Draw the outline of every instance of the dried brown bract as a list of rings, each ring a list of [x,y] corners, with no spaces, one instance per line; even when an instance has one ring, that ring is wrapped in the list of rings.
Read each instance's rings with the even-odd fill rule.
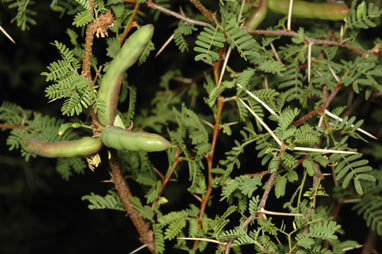
[[[94,21],[92,25],[92,31],[97,37],[98,38],[101,36],[103,38],[108,35],[107,29],[111,27],[116,23],[112,13],[110,11],[100,16],[95,20]]]

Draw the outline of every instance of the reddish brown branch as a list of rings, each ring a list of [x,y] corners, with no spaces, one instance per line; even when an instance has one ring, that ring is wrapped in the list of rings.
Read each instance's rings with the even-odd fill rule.
[[[323,102],[321,106],[315,109],[307,114],[303,116],[293,123],[296,126],[298,126],[307,120],[319,113],[323,113],[327,108],[338,92],[342,85],[340,84],[342,83],[338,83],[336,87],[333,91],[329,96],[328,99]]]
[[[216,23],[215,20],[215,15],[208,10],[203,4],[198,1],[200,0],[190,0],[190,2],[194,4],[197,9],[205,16],[214,24]]]
[[[261,200],[259,204],[258,210],[264,209],[265,206],[269,195],[273,185],[274,180],[276,173],[273,173],[271,174],[264,192]],[[243,229],[245,229],[250,223],[254,218],[253,214],[252,216],[251,214],[240,227]],[[225,254],[229,254],[230,252],[230,247],[236,238],[234,237],[227,242],[226,247]],[[263,215],[260,211],[257,215],[259,217],[261,217]]]
[[[207,159],[208,161],[208,186],[207,191],[203,199],[200,210],[199,218],[199,224],[201,225],[202,218],[204,214],[206,206],[212,191],[212,175],[213,161],[215,148],[218,135],[220,128],[220,121],[222,109],[223,109],[224,101],[222,96],[218,96],[218,105],[214,130],[212,139],[211,150],[209,154]]]
[[[161,189],[158,194],[158,198],[153,202],[152,207],[153,208],[157,203],[163,192],[165,188],[165,187],[170,180],[173,173],[175,169],[181,160],[179,157],[182,151],[179,147],[176,152],[175,158],[173,164],[172,164],[170,169],[167,173],[165,177],[161,176],[162,177],[162,182]]]
[[[85,46],[84,51],[84,55],[82,69],[82,74],[87,80],[91,80],[92,79],[90,69],[91,64],[90,63],[91,54],[92,50],[94,30],[93,27],[93,22],[92,22],[87,25],[86,29]],[[94,0],[89,0],[89,4],[90,8],[89,13],[90,11],[91,16],[93,16],[93,14]]]
[[[365,51],[364,51],[353,46],[342,42],[340,41],[322,40],[309,37],[304,37],[304,40],[308,43],[312,43],[316,45],[321,45],[334,46],[343,47],[348,49],[359,55],[363,55],[369,52]],[[254,34],[264,35],[277,36],[297,37],[299,36],[297,32],[292,31],[278,30],[273,31],[267,30],[247,30],[249,33]]]
[[[276,173],[273,173],[271,174],[266,187],[261,200],[259,204],[259,210],[260,210],[265,207],[268,197],[273,185],[273,183]],[[262,216],[261,212],[260,214],[259,212],[258,217]]]
[[[362,93],[360,94],[359,94],[355,100],[347,110],[347,111],[343,113],[342,118],[350,115],[359,105],[363,100],[364,98],[364,94]]]
[[[198,219],[199,228],[203,227],[202,226],[202,219],[204,215],[208,200],[209,200],[211,195],[212,189],[212,173],[213,163],[214,153],[216,145],[217,139],[220,129],[220,124],[221,114],[224,104],[224,97],[220,96],[218,98],[217,108],[217,112],[216,115],[213,135],[212,140],[211,149],[209,153],[207,158],[208,164],[208,183],[207,190],[203,198],[201,203],[199,216]],[[199,241],[195,241],[193,246],[193,250],[197,250],[196,249],[198,245]]]
[[[1,128],[10,129],[17,129],[24,128],[24,126],[22,125],[15,125],[1,124],[0,122],[0,130]]]
[[[111,158],[109,162],[112,172],[112,180],[126,210],[128,215],[132,221],[138,232],[140,237],[139,239],[142,243],[146,244],[151,253],[155,253],[155,242],[153,236],[153,232],[150,228],[150,224],[144,221],[137,210],[133,206],[130,200],[133,197],[128,185],[123,176],[120,170],[120,165],[115,150],[111,154]]]
[[[139,2],[137,1],[134,8],[132,16],[131,16],[127,26],[120,40],[120,41],[121,46],[123,42],[133,26],[133,23],[136,15],[139,8]]]

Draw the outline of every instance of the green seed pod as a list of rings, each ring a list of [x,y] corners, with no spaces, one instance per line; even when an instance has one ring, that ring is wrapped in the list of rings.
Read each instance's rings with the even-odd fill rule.
[[[119,150],[142,151],[151,152],[162,151],[174,147],[171,143],[160,135],[146,132],[135,132],[118,127],[111,126],[104,129],[101,134],[101,141],[105,146]]]
[[[318,19],[323,20],[342,20],[348,15],[349,9],[345,4],[339,3],[316,3],[312,2],[295,0],[293,4],[292,16],[298,18]],[[268,8],[274,12],[282,14],[287,15],[289,11],[289,0],[268,0]]]
[[[98,101],[105,106],[104,111],[102,112],[98,111],[98,119],[101,124],[105,125],[111,125],[114,121],[119,95],[121,83],[125,71],[135,63],[143,52],[145,48],[152,38],[154,27],[150,24],[140,28],[136,31],[128,38],[110,64],[106,72],[101,81],[99,90],[98,91]]]
[[[85,137],[77,140],[66,141],[50,142],[41,141],[37,139],[33,138],[28,139],[24,142],[23,147],[27,152],[35,154],[44,157],[53,158],[64,157],[87,156],[97,153],[101,148],[102,144],[99,138]]]
[[[260,5],[252,14],[247,20],[244,26],[245,28],[250,29],[255,29],[259,26],[266,16],[268,7],[267,8],[268,2],[268,0],[262,0]]]

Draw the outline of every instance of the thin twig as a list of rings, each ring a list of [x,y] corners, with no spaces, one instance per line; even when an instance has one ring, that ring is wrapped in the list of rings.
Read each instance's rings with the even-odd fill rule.
[[[266,187],[261,200],[259,204],[259,208],[260,210],[265,207],[268,197],[273,185],[273,183],[276,173],[273,173],[271,174]]]
[[[277,173],[272,173],[269,179],[266,187],[261,200],[259,204],[259,210],[264,209],[265,206],[270,192],[272,188],[274,179],[276,174]],[[254,218],[253,214],[252,216],[251,214],[240,227],[243,229],[245,229],[250,223]],[[236,238],[237,237],[232,237],[231,239],[227,241],[226,250],[225,249],[225,254],[229,254],[231,245],[234,241]],[[264,248],[261,245],[257,244],[256,244],[257,245],[262,249]],[[257,215],[261,216],[261,212]]]
[[[317,114],[318,113],[324,113],[325,109],[328,108],[328,107],[330,103],[338,92],[342,85],[340,84],[342,83],[338,83],[336,87],[330,95],[327,100],[323,102],[321,106],[308,113],[297,120],[293,123],[293,125],[298,126],[307,120],[311,118]]]
[[[220,122],[221,114],[223,107],[224,103],[223,101],[223,97],[220,96],[218,99],[218,106],[215,123],[213,135],[211,145],[211,151],[209,152],[208,161],[208,186],[207,191],[203,199],[203,201],[201,205],[199,217],[199,223],[202,220],[207,203],[207,202],[212,191],[212,177],[213,159],[218,135],[220,128]]]
[[[348,44],[345,44],[344,41],[337,41],[325,40],[317,39],[309,37],[304,37],[304,40],[309,43],[311,42],[312,43],[316,45],[323,45],[334,46],[343,47],[348,49],[359,55],[363,55],[367,53],[367,51],[364,51],[353,46]],[[280,36],[297,37],[299,36],[297,32],[293,31],[277,30],[272,31],[270,30],[247,30],[248,32],[252,34],[256,34],[272,36]]]
[[[211,23],[215,24],[215,15],[208,10],[199,0],[190,0],[190,2],[194,4],[197,9],[206,17],[210,20]]]
[[[21,125],[16,125],[2,124],[0,122],[0,130],[1,128],[10,129],[19,129],[25,127]]]
[[[139,8],[139,2],[137,1],[134,8],[133,12],[130,18],[127,26],[120,40],[120,44],[122,45],[126,37],[130,31],[133,26],[133,23],[136,15]]]
[[[207,190],[205,194],[201,203],[198,221],[199,228],[201,228],[202,224],[202,219],[204,215],[206,207],[211,195],[212,189],[212,177],[213,161],[216,144],[218,135],[220,130],[220,126],[221,114],[224,104],[224,98],[220,95],[217,100],[217,111],[215,119],[215,123],[212,140],[211,145],[211,149],[209,153],[207,158],[208,166],[208,181]],[[193,246],[193,250],[196,250],[199,241],[195,241]]]
[[[157,203],[163,192],[165,188],[165,187],[171,178],[172,175],[176,167],[181,160],[180,161],[179,157],[182,152],[182,151],[179,147],[176,152],[174,161],[171,166],[171,167],[164,178],[162,178],[162,183],[160,191],[159,191],[157,199],[153,202],[152,207],[153,208]]]
[[[209,26],[210,24],[205,22],[192,19],[184,16],[178,13],[168,9],[156,4],[151,1],[148,1],[146,5],[147,7],[158,10],[162,12],[177,18],[191,24],[202,26]],[[123,1],[127,2],[126,0]]]

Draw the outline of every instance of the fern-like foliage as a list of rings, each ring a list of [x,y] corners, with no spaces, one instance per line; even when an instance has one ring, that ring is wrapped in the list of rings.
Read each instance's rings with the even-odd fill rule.
[[[55,83],[47,87],[45,91],[46,95],[50,100],[65,99],[64,103],[61,109],[63,115],[71,116],[80,114],[83,110],[83,109],[95,104],[96,100],[96,92],[89,81],[88,81],[81,75],[78,72],[80,65],[79,61],[74,56],[72,51],[68,49],[65,45],[55,40],[54,44],[59,51],[63,59],[51,63],[48,67],[49,72],[43,72],[42,75],[46,76],[46,81],[54,81]]]
[[[225,27],[227,39],[227,43],[229,44],[239,52],[240,56],[246,60],[251,60],[259,56],[259,45],[249,33],[240,27],[235,19],[231,19],[227,26]]]
[[[97,194],[92,193],[89,195],[84,195],[81,199],[89,202],[88,208],[92,210],[97,209],[109,209],[121,211],[126,211],[119,197],[115,192],[111,191],[110,190],[106,196],[101,196]]]
[[[354,29],[354,28],[367,29],[371,27],[376,27],[378,20],[377,20],[379,16],[380,16],[382,12],[381,11],[374,3],[370,3],[368,4],[364,1],[363,1],[358,5],[356,5],[357,1],[353,1],[352,6],[350,11],[350,15],[347,16],[346,20],[346,24],[349,28]]]
[[[361,159],[363,154],[346,155],[342,155],[334,154],[331,155],[329,160],[332,162],[339,161],[335,168],[336,179],[342,181],[342,187],[347,188],[351,180],[353,180],[355,188],[358,194],[363,195],[362,181],[368,181],[373,182],[376,180],[374,176],[367,173],[371,171],[373,167],[369,166],[369,161],[365,159]]]
[[[90,10],[90,5],[89,0],[75,0],[75,2],[76,2],[80,5],[85,9],[88,10]]]
[[[197,31],[197,29],[194,25],[182,22],[179,22],[178,27],[175,29],[174,34],[174,39],[175,43],[178,48],[182,53],[189,50],[188,46],[188,42],[186,41],[185,36],[190,35],[195,31]]]
[[[77,13],[74,19],[73,24],[74,25],[77,27],[82,27],[86,25],[95,19],[93,17],[90,12],[91,11],[86,10],[78,13]]]
[[[57,164],[56,168],[57,172],[61,175],[64,180],[69,180],[69,178],[73,175],[73,171],[78,174],[83,174],[85,169],[88,167],[82,157],[75,157],[73,158],[60,158],[57,160]]]
[[[367,90],[365,89],[371,87],[378,90],[382,90],[382,86],[380,84],[376,79],[382,77],[382,68],[378,62],[377,57],[371,56],[366,58],[362,56],[358,56],[354,61],[343,62],[345,70],[342,81],[345,86],[352,86],[353,90],[358,94],[361,90]],[[365,94],[370,96],[370,92]]]
[[[153,229],[155,240],[155,249],[158,254],[164,253],[165,249],[165,242],[163,232],[161,227],[157,224],[153,224]]]
[[[203,60],[210,64],[211,64],[219,59],[219,55],[216,51],[224,46],[225,39],[223,31],[217,27],[215,28],[211,26],[203,27],[203,31],[199,34],[195,43],[197,46],[194,47],[194,51],[200,53],[195,56],[195,61]]]
[[[35,1],[31,0],[2,0],[3,3],[8,4],[8,7],[17,11],[16,15],[12,20],[12,21],[16,21],[17,26],[21,28],[21,30],[25,31],[30,29],[30,25],[36,25],[36,21],[33,17],[37,15],[36,11],[32,10],[31,6],[35,4]]]
[[[239,190],[241,193],[249,198],[252,197],[253,193],[257,189],[260,184],[261,186],[261,180],[259,176],[249,177],[242,175],[243,176],[239,176],[234,179],[230,180],[228,180],[225,186],[223,186],[221,195],[222,195],[221,201],[222,200],[227,199],[231,196],[234,191]]]
[[[381,197],[382,190],[382,186],[372,186],[362,198],[362,199],[351,208],[354,210],[356,210],[357,214],[362,216],[365,221],[367,226],[378,233],[378,235],[382,236],[382,195]]]
[[[303,92],[303,76],[298,69],[298,65],[299,64],[295,63],[291,65],[290,65],[286,71],[285,72],[284,71],[282,76],[276,76],[274,81],[277,85],[279,91],[283,91],[284,95],[285,96],[287,101],[289,102],[293,100],[297,100],[301,102],[305,102],[302,100],[304,99]]]

